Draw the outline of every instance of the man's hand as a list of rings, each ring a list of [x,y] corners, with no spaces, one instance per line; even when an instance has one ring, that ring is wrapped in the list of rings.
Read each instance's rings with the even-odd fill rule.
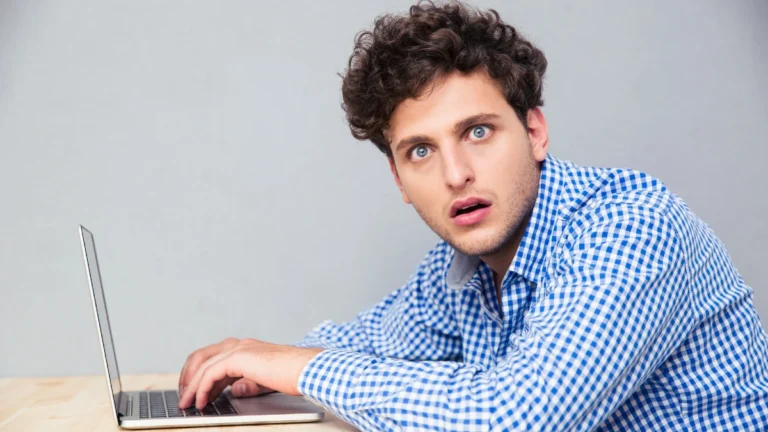
[[[319,348],[303,348],[272,344],[252,339],[239,340],[231,338],[196,351],[190,355],[182,370],[179,381],[179,408],[191,407],[193,400],[198,409],[202,409],[208,402],[216,397],[229,385],[233,385],[233,397],[252,396],[275,391],[298,396],[297,384],[300,374],[310,359],[323,350]],[[245,388],[240,387],[241,383]]]

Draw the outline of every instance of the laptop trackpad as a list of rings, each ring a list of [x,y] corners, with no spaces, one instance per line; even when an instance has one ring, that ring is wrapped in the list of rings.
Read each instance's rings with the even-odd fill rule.
[[[304,397],[287,395],[282,393],[272,393],[255,397],[241,398],[232,397],[228,390],[226,394],[229,398],[233,406],[240,415],[275,415],[305,413],[324,413],[323,409],[306,400]]]

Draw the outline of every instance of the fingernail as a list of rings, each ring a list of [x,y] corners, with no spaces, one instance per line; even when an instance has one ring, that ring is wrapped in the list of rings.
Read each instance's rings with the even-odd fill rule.
[[[246,393],[246,387],[244,383],[240,383],[237,387],[238,387],[239,393],[241,395],[245,395]]]
[[[181,385],[183,386],[180,386],[179,391],[179,395],[181,396],[184,392],[185,386]]]

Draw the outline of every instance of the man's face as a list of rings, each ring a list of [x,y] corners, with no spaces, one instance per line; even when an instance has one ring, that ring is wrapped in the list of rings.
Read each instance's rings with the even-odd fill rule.
[[[538,107],[528,113],[529,129],[525,128],[495,82],[482,69],[467,75],[452,73],[417,98],[405,100],[397,106],[390,120],[388,135],[393,156],[390,164],[405,202],[411,204],[433,231],[461,253],[473,256],[489,256],[502,251],[525,225],[536,199],[540,174],[540,162],[545,159],[548,141],[545,121]]]

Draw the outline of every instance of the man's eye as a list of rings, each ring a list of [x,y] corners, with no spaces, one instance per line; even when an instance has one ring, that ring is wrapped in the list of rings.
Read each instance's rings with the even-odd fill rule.
[[[473,127],[470,131],[469,138],[474,139],[482,139],[486,137],[490,133],[491,129],[488,125],[479,125]]]
[[[421,145],[414,147],[414,148],[411,152],[411,157],[415,159],[420,159],[425,157],[429,154],[429,150],[428,146]]]

